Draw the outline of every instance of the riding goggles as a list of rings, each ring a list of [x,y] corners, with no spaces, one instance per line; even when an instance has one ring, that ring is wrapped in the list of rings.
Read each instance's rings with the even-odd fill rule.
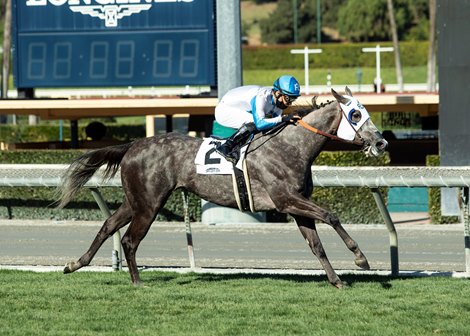
[[[290,104],[294,102],[297,98],[296,96],[290,96],[286,94],[283,94],[284,99],[287,104]]]

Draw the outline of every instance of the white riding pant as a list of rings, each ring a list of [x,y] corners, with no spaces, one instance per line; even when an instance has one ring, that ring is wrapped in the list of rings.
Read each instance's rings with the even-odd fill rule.
[[[215,107],[215,118],[218,123],[223,126],[237,129],[241,127],[245,123],[253,122],[254,120],[253,116],[251,113],[239,108],[228,105],[221,102]]]

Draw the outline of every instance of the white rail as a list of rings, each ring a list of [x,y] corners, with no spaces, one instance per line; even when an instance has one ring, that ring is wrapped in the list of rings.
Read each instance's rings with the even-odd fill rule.
[[[378,187],[456,187],[461,188],[460,196],[461,218],[464,225],[464,235],[466,270],[466,275],[470,277],[470,239],[469,206],[470,167],[443,167],[439,166],[433,167],[344,167],[319,166],[312,166],[312,177],[313,185],[317,187],[366,187],[370,188],[380,212],[389,231],[390,245],[391,267],[392,274],[398,274],[399,270],[398,253],[398,237],[392,220]]]
[[[20,187],[34,187],[38,186],[47,187],[56,187],[62,185],[62,177],[69,165],[63,164],[0,164],[0,186]],[[86,185],[88,187],[121,187],[121,180],[119,174],[113,178],[103,182],[102,170],[99,170],[90,180]]]
[[[384,187],[470,187],[470,167],[443,167],[439,166],[433,167],[372,167],[341,167],[319,166],[312,166],[313,182],[315,186],[334,187],[367,187],[371,188]]]
[[[470,180],[470,167],[346,167],[312,166],[312,177],[313,185],[317,187],[366,187],[370,188],[380,212],[388,228],[390,240],[391,264],[392,274],[398,274],[399,269],[398,256],[398,239],[394,224],[390,217],[382,196],[378,188],[383,187],[461,187],[461,217],[464,224],[466,270],[467,276],[470,276],[470,241],[469,208],[468,204]],[[69,165],[47,164],[0,164],[0,186],[14,187],[29,186],[58,187],[62,182],[62,176]],[[103,181],[101,169],[86,185],[91,191],[105,218],[109,217],[110,213],[98,189],[100,187],[121,187],[120,177],[116,176],[109,180]],[[185,215],[188,237],[188,251],[190,255],[191,266],[194,267],[194,256],[192,252],[192,241],[189,220]],[[120,236],[118,232],[114,239],[114,251],[118,251],[119,268],[121,257]],[[187,205],[187,195],[183,194],[184,200]]]
[[[0,164],[0,187],[57,187],[63,184],[63,176],[68,166],[64,164]],[[89,188],[105,219],[109,217],[111,213],[99,190],[100,187],[122,187],[119,173],[111,179],[103,180],[103,173],[104,169],[100,169],[96,173],[84,186]],[[194,256],[188,208],[188,194],[183,192],[184,209],[185,213],[184,215],[187,234],[189,259],[191,263],[191,267],[195,268]],[[114,270],[118,270],[122,269],[122,257],[121,236],[118,230],[113,236],[112,264]]]
[[[57,187],[61,185],[63,181],[63,176],[68,165],[58,164],[0,164],[0,187]],[[99,170],[96,175],[92,177],[85,186],[89,188],[102,213],[104,218],[108,218],[111,214],[104,199],[99,191],[99,187],[121,187],[121,181],[119,176],[107,180],[103,180],[102,170]],[[113,267],[116,271],[122,269],[122,250],[120,241],[121,237],[119,230],[113,236],[113,244],[112,259]]]

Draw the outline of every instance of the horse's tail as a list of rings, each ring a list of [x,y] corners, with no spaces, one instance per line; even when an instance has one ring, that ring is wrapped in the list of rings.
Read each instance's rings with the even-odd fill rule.
[[[103,177],[105,179],[112,178],[117,172],[121,163],[122,159],[133,143],[128,143],[122,145],[112,146],[88,152],[72,161],[72,162],[63,175],[63,183],[58,190],[59,195],[57,208],[62,208],[69,203],[80,188],[84,186],[102,165],[107,164]]]

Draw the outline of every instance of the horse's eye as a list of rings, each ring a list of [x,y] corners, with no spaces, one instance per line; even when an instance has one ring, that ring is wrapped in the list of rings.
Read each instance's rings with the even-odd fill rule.
[[[351,121],[355,123],[357,123],[361,120],[362,116],[361,112],[358,110],[354,110],[350,115]]]

